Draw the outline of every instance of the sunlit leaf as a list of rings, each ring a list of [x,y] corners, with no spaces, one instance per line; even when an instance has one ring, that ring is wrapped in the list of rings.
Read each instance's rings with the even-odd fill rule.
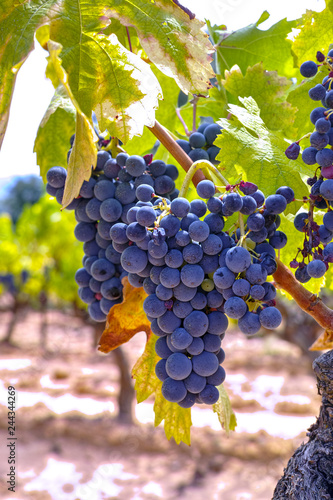
[[[108,315],[105,329],[100,340],[99,351],[107,353],[130,340],[135,334],[142,331],[146,332],[147,336],[151,335],[150,323],[143,309],[143,302],[147,295],[142,288],[134,288],[129,283],[126,276],[123,280],[123,302],[112,307]]]
[[[283,130],[288,137],[295,118],[296,108],[293,108],[290,103],[286,102],[286,94],[293,82],[284,77],[279,77],[276,71],[266,71],[261,62],[251,67],[248,67],[244,76],[237,65],[230,70],[225,72],[225,80],[222,81],[224,87],[234,98],[234,102],[238,104],[238,97],[247,97],[251,96],[257,103],[260,110],[260,116],[269,130]]]
[[[291,50],[292,45],[290,40],[285,39],[295,26],[296,28],[297,22],[284,19],[273,25],[268,30],[259,29],[260,25],[269,18],[268,12],[264,11],[258,21],[234,32],[230,33],[225,32],[222,27],[208,25],[210,33],[217,48],[217,53],[218,73],[223,76],[225,70],[230,70],[234,64],[238,65],[244,75],[249,65],[250,67],[261,61],[265,69],[271,71],[277,71],[279,75],[283,75],[289,78],[295,75],[294,65]]]
[[[244,107],[229,105],[229,112],[238,119],[232,120],[223,119],[219,121],[224,128],[223,133],[219,135],[214,143],[222,149],[216,158],[221,162],[218,168],[230,183],[238,180],[241,175],[248,180],[256,184],[267,195],[274,193],[281,186],[288,185],[294,190],[296,199],[302,199],[308,191],[301,178],[301,174],[312,176],[312,169],[299,160],[291,161],[285,155],[285,150],[288,145],[281,136],[268,130],[260,116],[260,111],[254,100],[250,98],[239,98]],[[300,206],[300,202],[294,202],[288,205],[288,210],[295,213]]]
[[[206,33],[202,30],[204,23],[196,19],[190,19],[189,15],[171,0],[156,0],[149,2],[142,0],[116,0],[104,3],[108,6],[105,11],[106,16],[118,19],[123,25],[135,27],[142,46],[151,61],[163,72],[169,76],[173,76],[182,90],[186,93],[206,93],[211,86],[209,81],[214,75],[210,65],[211,58],[208,54],[214,51]]]
[[[158,426],[164,419],[164,428],[166,436],[169,440],[172,436],[178,445],[182,440],[186,445],[191,445],[190,436],[190,429],[192,424],[191,417],[191,408],[185,409],[181,407],[176,403],[172,403],[164,399],[161,390],[162,383],[160,381],[160,386],[156,389],[155,396],[154,410],[155,416],[155,426]]]
[[[333,21],[333,0],[326,0],[326,8],[321,12],[308,11],[303,15],[302,19],[297,28],[301,28],[293,43],[292,48],[293,52],[297,58],[297,62],[299,66],[304,62],[308,60],[315,60],[316,52],[320,51],[326,54],[332,41],[331,29]]]
[[[219,400],[213,406],[213,410],[218,416],[219,421],[221,425],[225,430],[229,437],[230,431],[234,431],[237,425],[236,417],[232,409],[229,397],[227,392],[222,384],[218,387],[219,393]]]
[[[76,111],[71,101],[62,86],[59,86],[56,91],[46,112],[39,127],[35,141],[34,150],[37,155],[37,163],[40,168],[40,174],[46,183],[46,174],[49,168],[56,166],[62,166],[67,168],[67,155],[69,148],[69,139],[75,131],[75,123]],[[60,135],[59,130],[63,130]]]
[[[135,380],[135,387],[138,404],[144,401],[154,392],[160,384],[160,382],[155,373],[155,367],[158,360],[160,359],[155,352],[155,344],[158,337],[152,333],[146,343],[144,352],[136,362],[132,370],[132,376]]]

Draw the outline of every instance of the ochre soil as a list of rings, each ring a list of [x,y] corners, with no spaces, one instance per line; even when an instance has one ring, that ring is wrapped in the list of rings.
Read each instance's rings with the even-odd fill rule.
[[[47,394],[55,398],[66,394],[115,404],[115,412],[105,412],[90,416],[74,411],[55,415],[43,402],[21,408],[17,412],[18,483],[15,493],[8,492],[5,477],[8,468],[6,447],[7,431],[5,392],[1,392],[0,405],[0,499],[67,500],[97,500],[101,499],[136,500],[176,499],[193,500],[270,500],[275,486],[294,450],[306,439],[306,428],[298,435],[290,439],[273,436],[262,429],[254,433],[232,432],[229,439],[223,430],[217,431],[209,427],[192,427],[192,443],[190,447],[167,440],[162,427],[154,428],[152,423],[129,426],[117,421],[118,370],[111,355],[99,354],[93,346],[93,329],[79,319],[58,311],[48,311],[47,351],[40,349],[39,331],[41,318],[37,312],[30,311],[16,326],[11,346],[0,342],[0,361],[20,359],[29,359],[32,365],[18,370],[0,369],[0,379],[6,387],[11,384],[19,391]],[[260,338],[247,339],[237,331],[231,329],[224,341],[227,377],[225,384],[235,411],[240,414],[261,412],[266,409],[254,398],[246,399],[243,394],[253,390],[252,383],[261,375],[285,378],[279,394],[306,396],[309,402],[278,402],[273,409],[275,414],[294,417],[315,417],[318,412],[320,400],[309,360],[296,347],[268,334]],[[44,488],[30,490],[28,485],[45,470],[50,460],[75,466],[75,474],[82,473],[80,479],[64,481],[64,477],[48,479]],[[124,348],[131,367],[144,349],[145,334],[139,333]],[[235,394],[228,383],[228,375],[245,375],[240,394]],[[11,313],[0,313],[0,341],[4,336]],[[41,379],[45,381],[45,375],[54,385],[67,384],[67,388],[42,387]],[[105,483],[120,487],[116,494],[104,489]],[[79,496],[74,492],[77,484],[86,485]]]

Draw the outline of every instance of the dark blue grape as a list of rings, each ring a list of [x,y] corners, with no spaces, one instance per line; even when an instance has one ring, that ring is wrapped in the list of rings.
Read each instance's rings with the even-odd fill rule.
[[[143,304],[143,308],[146,314],[154,318],[158,318],[162,316],[166,311],[166,307],[164,301],[160,300],[156,295],[150,295],[145,299]]]
[[[204,147],[206,143],[206,139],[204,135],[202,133],[198,132],[195,132],[191,134],[189,138],[189,142],[192,148],[200,148]]]
[[[309,78],[314,76],[317,74],[318,68],[316,63],[312,61],[305,61],[300,67],[300,72],[303,77]]]
[[[213,182],[209,180],[204,180],[199,182],[196,188],[198,196],[202,198],[207,199],[211,198],[215,193],[215,186]]]
[[[191,288],[195,288],[201,284],[204,278],[204,274],[205,274],[202,268],[198,265],[196,265],[186,264],[181,270],[181,279],[182,283]]]
[[[199,337],[203,335],[207,331],[208,325],[208,318],[206,314],[202,311],[194,310],[184,319],[184,328],[194,337]]]
[[[99,322],[104,322],[106,319],[106,315],[101,309],[100,303],[99,301],[95,301],[88,306],[88,312],[90,316],[94,321]]]
[[[222,127],[219,125],[215,123],[214,123],[207,126],[204,131],[204,135],[206,139],[207,144],[209,145],[213,145],[218,135],[221,134],[222,130]]]
[[[168,378],[168,376],[166,370],[166,360],[164,359],[160,359],[157,363],[155,367],[155,371],[157,378],[163,382]]]
[[[131,246],[126,248],[122,254],[121,259],[121,264],[124,269],[128,272],[136,273],[142,271],[146,266],[148,262],[148,259],[145,251],[142,250],[135,246]]]
[[[194,148],[196,149],[192,149],[188,154],[192,161],[194,162],[200,160],[209,160],[209,156],[207,152],[207,151],[204,150],[199,148]]]
[[[194,355],[192,358],[193,372],[203,377],[206,377],[214,374],[218,368],[219,365],[218,360],[215,354],[210,352],[203,351],[200,355]]]
[[[273,307],[267,307],[262,310],[259,315],[259,319],[262,326],[267,329],[275,329],[281,324],[282,320],[282,316],[280,312],[277,308]]]
[[[195,199],[196,200],[192,200],[190,204],[190,212],[198,217],[203,217],[206,213],[207,209],[207,205],[206,204],[203,200]]]
[[[166,166],[165,175],[169,176],[172,180],[176,180],[178,178],[179,174],[178,170],[176,166],[172,164],[167,164]]]
[[[195,394],[199,393],[203,390],[206,385],[206,378],[207,377],[196,374],[193,370],[191,373],[184,381],[185,386],[188,391]],[[194,341],[200,340],[202,339],[194,339]]]
[[[65,168],[56,166],[51,168],[50,168],[47,173],[46,178],[49,185],[54,188],[62,188],[64,187],[67,176],[67,172]]]
[[[287,204],[292,202],[294,199],[294,192],[290,187],[286,186],[281,186],[281,187],[277,189],[276,194],[284,196],[286,198]]]
[[[207,383],[206,387],[204,388],[202,392],[199,393],[200,400],[205,404],[211,405],[217,402],[219,398],[219,392],[217,388],[213,385]]]
[[[187,393],[185,386],[183,381],[179,380],[174,380],[169,377],[162,383],[162,394],[164,398],[168,401],[173,402],[179,402],[184,399]]]
[[[207,332],[216,335],[220,335],[226,331],[228,326],[228,320],[225,314],[219,311],[214,311],[209,314],[208,315],[209,326]]]
[[[180,353],[174,353],[167,358],[166,365],[166,369],[168,376],[175,380],[183,380],[189,376],[192,371],[192,363],[190,359],[184,354]]]
[[[182,148],[185,153],[187,154],[191,151],[191,147],[188,141],[181,139],[180,139],[176,141],[178,145]]]
[[[136,155],[132,155],[126,159],[126,164],[125,162],[126,169],[129,174],[134,177],[137,177],[143,174],[147,167],[145,162],[143,158],[140,156]]]

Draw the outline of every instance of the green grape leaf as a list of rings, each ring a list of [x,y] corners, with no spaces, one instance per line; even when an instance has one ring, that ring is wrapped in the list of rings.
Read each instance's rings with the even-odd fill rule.
[[[229,397],[227,392],[222,383],[218,388],[219,392],[219,399],[213,406],[213,410],[218,416],[219,421],[221,425],[225,430],[229,437],[230,431],[234,431],[237,425],[236,417],[232,409]]]
[[[299,159],[294,161],[288,159],[285,155],[285,150],[288,145],[281,136],[268,130],[260,116],[260,111],[253,98],[239,98],[244,107],[229,105],[229,111],[237,120],[220,119],[219,123],[224,127],[223,133],[217,137],[215,144],[222,149],[216,158],[221,162],[218,168],[230,183],[237,182],[241,176],[246,180],[253,182],[267,195],[274,193],[280,186],[287,185],[294,189],[296,199],[302,199],[307,193],[306,188],[302,180],[301,174],[309,176],[313,175],[312,169],[306,165]],[[286,208],[294,213],[298,210],[300,203],[293,202]]]
[[[161,390],[162,383],[161,382],[155,393],[154,414],[155,412],[155,426],[158,426],[164,419],[164,428],[167,439],[174,438],[176,443],[179,444],[182,440],[186,445],[191,445],[190,436],[190,429],[192,424],[191,417],[191,408],[186,409],[181,407],[176,403],[172,403],[164,399]]]
[[[0,9],[0,37],[1,41],[0,58],[0,148],[8,125],[9,111],[17,74],[20,68],[34,47],[34,34],[36,29],[43,24],[50,20],[55,13],[59,0],[33,0],[23,3],[16,0],[6,0],[1,2]]]
[[[260,109],[260,115],[269,130],[283,130],[285,135],[289,136],[295,118],[296,108],[292,107],[291,104],[285,101],[286,94],[292,83],[284,77],[279,77],[276,71],[265,71],[262,61],[251,67],[247,68],[245,76],[244,77],[238,66],[234,66],[230,71],[225,71],[225,80],[221,81],[224,87],[234,98],[234,102],[238,104],[238,97],[247,97],[251,96],[257,103]]]
[[[127,50],[119,43],[116,35],[105,36],[101,31],[108,21],[103,13],[105,9],[104,3],[89,4],[84,0],[73,2],[69,0],[64,0],[63,9],[60,13],[58,19],[50,24],[50,39],[55,40],[63,46],[62,59],[62,64],[68,75],[68,83],[83,112],[90,117],[93,110],[96,114],[101,130],[108,129],[111,135],[119,138],[124,142],[134,135],[141,134],[144,125],[152,126],[154,122],[154,113],[161,95],[160,87],[149,66],[137,55]]]
[[[55,165],[67,168],[67,155],[69,148],[69,139],[75,131],[75,122],[76,112],[74,107],[63,87],[59,86],[56,91],[46,112],[40,124],[35,141],[34,150],[37,155],[37,163],[40,168],[40,174],[46,183],[46,174],[49,169]],[[59,134],[59,130],[62,130],[63,134]]]
[[[299,66],[304,62],[308,60],[315,60],[316,52],[320,51],[326,54],[331,43],[332,43],[331,28],[333,21],[333,0],[326,0],[326,8],[321,12],[316,12],[309,10],[303,16],[301,21],[297,27],[300,31],[295,38],[292,46],[292,50]]]
[[[310,112],[316,107],[321,106],[321,102],[316,102],[311,99],[308,94],[308,91],[317,84],[322,82],[322,80],[327,73],[323,71],[318,71],[317,75],[312,78],[307,79],[292,88],[288,95],[287,100],[294,108],[297,108],[294,124],[294,133],[287,136],[293,139],[297,140],[309,132],[314,131],[314,126],[310,119]],[[305,143],[301,142],[302,146]]]
[[[147,341],[144,352],[135,364],[132,370],[132,376],[135,380],[135,387],[137,398],[137,402],[140,403],[146,400],[150,395],[154,393],[157,387],[161,384],[155,373],[155,365],[160,358],[157,355],[155,351],[155,344],[158,337],[152,333]]]
[[[174,78],[181,89],[186,93],[206,93],[211,86],[209,79],[214,76],[210,63],[212,59],[208,54],[212,52],[213,48],[206,33],[202,30],[204,23],[196,19],[190,19],[189,15],[180,8],[177,4],[170,0],[156,0],[149,2],[142,0],[115,0],[111,2],[106,2],[105,16],[118,19],[125,26],[135,27],[142,46],[149,58],[163,73]]]
[[[225,70],[229,70],[236,62],[244,75],[249,65],[253,66],[259,62],[262,62],[265,69],[276,72],[289,78],[295,75],[296,71],[294,67],[291,51],[292,46],[291,41],[286,39],[287,35],[296,27],[297,22],[283,19],[266,30],[259,29],[260,25],[269,18],[269,13],[265,10],[257,22],[229,34],[223,30],[223,26],[212,26],[207,22],[209,31],[217,48],[217,59],[218,73],[223,76]]]

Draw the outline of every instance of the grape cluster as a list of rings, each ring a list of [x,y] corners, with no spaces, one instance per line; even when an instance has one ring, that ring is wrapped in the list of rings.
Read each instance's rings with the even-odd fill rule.
[[[121,253],[124,249],[124,245],[111,240],[110,232],[120,221],[127,225],[129,212],[137,203],[136,189],[144,183],[160,195],[167,196],[178,196],[174,181],[178,175],[178,169],[173,165],[167,165],[162,161],[158,160],[152,161],[152,154],[144,157],[119,153],[114,159],[107,150],[102,150],[97,153],[97,164],[89,181],[84,181],[79,194],[66,208],[74,211],[77,224],[74,231],[76,239],[83,243],[84,255],[82,263],[83,267],[76,272],[75,279],[79,287],[78,293],[81,300],[87,304],[89,314],[94,321],[103,322],[112,306],[122,301],[122,279],[128,272],[121,266]],[[66,169],[62,167],[53,167],[48,171],[46,189],[49,194],[56,197],[57,201],[61,204],[67,175]]]
[[[276,271],[275,250],[284,247],[287,239],[284,233],[277,230],[279,223],[278,215],[295,196],[290,188],[283,187],[266,199],[254,184],[242,182],[236,186],[229,186],[224,196],[215,196],[215,185],[207,179],[198,184],[197,193],[200,198],[192,201],[179,197],[171,201],[156,196],[151,186],[143,184],[137,188],[136,193],[139,202],[128,211],[128,223],[117,223],[111,229],[110,234],[114,244],[123,245],[121,264],[128,273],[129,282],[135,287],[142,286],[148,295],[143,306],[151,325],[152,331],[159,337],[156,343],[156,352],[161,359],[156,366],[156,374],[162,382],[162,392],[165,398],[186,408],[196,403],[214,404],[219,396],[217,388],[225,379],[225,371],[220,365],[225,358],[221,343],[228,325],[227,316],[238,320],[239,330],[249,335],[257,333],[261,327],[275,329],[281,323],[281,313],[274,307],[276,291],[273,285],[265,279]],[[248,217],[245,229],[236,231],[231,235],[224,231],[225,218],[237,212]]]
[[[309,199],[309,210],[298,213],[294,220],[294,227],[305,235],[303,248],[299,249],[295,258],[290,264],[292,268],[296,268],[295,277],[304,284],[312,278],[321,278],[327,272],[329,263],[333,261],[333,255],[330,251],[333,238],[333,212],[331,208],[333,203],[333,92],[332,88],[333,78],[333,50],[329,50],[326,58],[321,52],[317,52],[317,63],[313,61],[305,61],[300,68],[301,75],[307,78],[315,76],[319,66],[327,67],[329,73],[323,79],[321,84],[317,84],[309,90],[309,97],[314,101],[320,101],[322,106],[314,108],[310,115],[310,119],[315,128],[310,137],[310,146],[305,148],[302,153],[302,160],[308,165],[316,165],[315,176],[307,181],[311,188]],[[300,151],[299,141],[290,145],[286,151],[287,158],[296,159]],[[315,209],[326,210],[321,225],[317,223],[314,218]]]
[[[217,137],[222,131],[222,127],[216,123],[204,122],[199,126],[197,131],[191,134],[188,141],[184,139],[180,139],[176,141],[186,154],[190,157],[193,162],[200,160],[207,160],[214,164],[218,164],[216,157],[220,150],[214,143]]]

